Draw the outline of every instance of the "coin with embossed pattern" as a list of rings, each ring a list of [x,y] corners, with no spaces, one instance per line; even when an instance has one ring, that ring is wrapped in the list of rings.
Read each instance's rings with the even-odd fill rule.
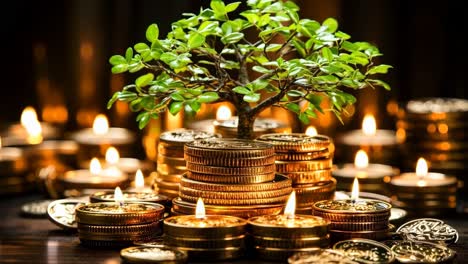
[[[385,245],[381,243],[372,240],[364,239],[352,239],[350,240],[340,241],[333,246],[333,249],[343,252],[346,256],[357,262],[361,263],[365,263],[372,264],[370,263],[379,264],[390,263],[394,261],[394,255],[391,249]]]
[[[264,134],[257,138],[258,142],[259,141],[267,142],[274,145],[275,150],[277,153],[290,152],[310,152],[322,150],[328,148],[332,140],[328,137],[323,135],[310,136],[305,134],[299,133],[292,133],[288,134],[282,133],[273,133],[271,134]]]
[[[406,238],[414,241],[433,242],[443,242],[446,244],[452,244],[458,242],[459,235],[457,231],[452,227],[441,220],[432,218],[420,218],[408,222],[400,226],[397,230],[398,233],[403,233],[406,237]]]

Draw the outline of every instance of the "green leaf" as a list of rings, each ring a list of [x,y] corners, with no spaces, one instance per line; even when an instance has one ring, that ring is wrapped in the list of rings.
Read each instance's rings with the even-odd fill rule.
[[[324,47],[320,50],[322,51],[322,56],[329,62],[331,62],[333,59],[333,55],[331,51],[328,47]]]
[[[113,74],[123,73],[123,72],[127,71],[128,67],[128,64],[121,64],[113,66],[111,70]]]
[[[379,86],[383,86],[382,87],[387,90],[391,90],[391,89],[390,85],[385,82],[381,80],[373,79],[369,79],[368,81]]]
[[[137,78],[135,82],[136,86],[139,87],[144,87],[148,85],[154,79],[154,75],[152,73],[148,73],[148,74],[143,75]]]
[[[155,101],[153,96],[146,96],[144,97],[143,97],[140,103],[143,108],[147,110],[151,110],[156,106]]]
[[[300,112],[300,106],[298,104],[294,103],[287,103],[285,106],[287,109],[297,114],[301,113]]]
[[[177,93],[173,93],[169,96],[175,101],[184,101],[185,99],[181,94]]]
[[[110,109],[112,106],[117,100],[120,92],[115,92],[111,98],[108,102],[107,105],[107,109]]]
[[[175,101],[171,103],[169,107],[169,111],[172,115],[176,115],[182,108],[184,106],[184,102]]]
[[[160,57],[160,61],[161,60],[167,64],[170,65],[173,61],[177,60],[178,57],[177,54],[170,52],[165,52],[167,53],[163,53]]]
[[[139,53],[141,53],[146,52],[150,50],[150,48],[147,44],[143,43],[136,43],[138,44],[134,45],[134,49]]]
[[[190,34],[190,35],[189,39],[187,43],[189,48],[194,49],[192,48],[197,48],[201,46],[202,46],[205,41],[205,36],[198,32],[194,31]]]
[[[257,72],[267,74],[265,73],[269,73],[272,71],[270,70],[269,70],[261,66],[256,65],[258,66],[253,66],[252,69],[253,70]]]
[[[138,95],[136,93],[128,91],[120,91],[122,92],[118,92],[118,98],[120,101],[129,102],[134,100],[138,98]]]
[[[309,116],[308,118],[307,114],[303,113],[299,113],[298,116],[299,120],[304,124],[308,124],[310,123]]]
[[[327,18],[322,24],[322,25],[327,27],[327,32],[333,33],[334,32],[338,29],[338,22],[333,18]]]
[[[242,2],[235,2],[228,4],[225,8],[226,12],[228,12],[228,13],[236,10],[240,4]]]
[[[347,40],[351,38],[351,36],[343,32],[339,31],[338,30],[335,34],[335,36],[343,40]]]
[[[155,42],[158,39],[159,35],[159,29],[157,25],[158,24],[152,24],[147,28],[146,32],[146,36],[147,40],[151,42]]]
[[[138,125],[139,129],[143,129],[149,122],[151,118],[148,112],[143,112],[137,116]]]
[[[249,89],[246,88],[241,86],[238,86],[232,89],[232,90],[237,93],[239,94],[243,94],[246,95],[252,93]]]
[[[216,32],[216,28],[218,27],[219,23],[218,21],[206,21],[202,23],[198,29],[199,32],[206,36],[208,34],[215,34]],[[228,20],[226,23],[229,22]]]
[[[133,57],[133,50],[130,46],[129,48],[127,48],[125,56],[127,62],[130,63]]]
[[[197,101],[200,103],[210,103],[218,100],[219,98],[219,97],[218,93],[214,92],[206,92],[199,96],[198,97]]]
[[[233,32],[231,33],[226,35],[221,38],[221,41],[225,44],[231,44],[236,43],[241,40],[244,36],[244,34],[240,32]]]
[[[213,10],[216,16],[221,16],[225,15],[227,11],[224,2],[220,0],[212,0],[210,4],[210,6]]]
[[[366,75],[379,74],[377,73],[384,74],[385,74],[389,71],[387,70],[393,67],[390,65],[382,64],[380,65],[374,66],[369,69],[366,73]]]
[[[194,100],[189,102],[188,101],[188,105],[194,112],[198,112],[199,111],[201,107],[201,103],[197,102],[199,101]]]
[[[305,95],[302,91],[296,90],[291,90],[287,92],[287,95],[291,97],[301,97]]]
[[[244,95],[243,100],[250,103],[254,103],[259,101],[260,99],[260,94],[256,93],[252,93]]]
[[[123,56],[119,55],[113,55],[109,60],[110,64],[115,66],[116,65],[123,64],[127,64],[127,60]]]
[[[308,101],[315,106],[319,106],[321,103],[323,99],[321,96],[314,94],[310,93],[306,96],[306,100]]]
[[[138,98],[129,103],[129,107],[132,112],[136,112],[140,111],[142,107],[141,108],[140,101],[141,103],[141,98]]]

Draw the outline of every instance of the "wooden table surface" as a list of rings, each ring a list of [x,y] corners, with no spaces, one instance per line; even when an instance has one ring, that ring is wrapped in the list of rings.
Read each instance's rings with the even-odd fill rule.
[[[63,231],[46,219],[25,218],[20,215],[20,207],[24,203],[40,199],[38,195],[8,198],[0,197],[0,263],[57,263],[64,264],[81,263],[91,264],[98,263],[109,264],[122,263],[119,254],[119,250],[105,249],[92,249],[81,246],[78,238],[76,234]],[[456,263],[468,263],[468,214],[456,215],[444,220],[458,230],[460,237],[458,243],[450,248],[457,251]],[[267,263],[254,260],[238,260],[229,263],[243,264],[244,263]]]

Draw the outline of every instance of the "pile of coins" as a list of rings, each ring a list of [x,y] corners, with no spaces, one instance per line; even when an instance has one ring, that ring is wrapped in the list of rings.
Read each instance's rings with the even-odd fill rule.
[[[267,134],[260,136],[257,140],[263,142],[267,142],[274,145],[276,156],[275,164],[277,173],[283,174],[292,180],[293,188],[296,192],[297,196],[297,207],[296,212],[304,214],[312,214],[312,206],[316,201],[332,199],[336,188],[336,181],[332,176],[331,167],[332,169],[332,154],[330,151],[331,142],[330,138],[322,135],[310,136],[299,133],[285,134],[275,133],[273,134]]]
[[[292,255],[299,252],[306,252],[320,248],[324,248],[328,247],[330,242],[329,229],[330,221],[316,216],[302,215],[296,215],[291,219],[284,215],[270,216],[267,215],[249,218],[247,228],[250,237],[254,255],[262,259],[268,260],[281,261],[287,260]]]
[[[275,174],[275,153],[272,145],[256,141],[235,139],[211,139],[194,141],[185,145],[185,158],[187,162],[187,172],[181,179],[179,195],[180,199],[174,199],[172,210],[174,214],[193,214],[198,197],[203,199],[209,214],[226,214],[246,218],[262,214],[277,214],[281,211],[288,196],[292,192],[291,181],[286,177]]]
[[[409,169],[414,169],[414,165],[419,157],[423,157],[428,160],[432,171],[459,176],[459,180],[463,180],[468,170],[468,156],[465,154],[468,149],[468,125],[466,121],[468,117],[468,100],[451,98],[427,98],[429,99],[413,100],[408,102],[405,107],[404,111],[400,112],[397,124],[399,138],[403,144],[401,145],[405,163],[404,166]]]
[[[266,119],[258,118],[254,122],[253,129],[254,139],[264,134],[271,133],[291,133],[291,128],[286,124],[274,119]],[[213,123],[215,133],[221,134],[223,138],[236,138],[237,136],[238,118],[233,118],[233,119],[218,121],[220,120],[215,120]]]
[[[83,245],[91,247],[122,247],[132,245],[134,241],[148,241],[161,234],[161,221],[163,217],[164,209],[162,205],[151,203],[126,203],[122,205],[112,202],[106,203],[92,203],[80,206],[76,210],[76,219],[79,239]]]
[[[246,221],[240,218],[231,216],[211,216],[208,218],[195,218],[191,215],[185,216],[175,216],[164,219],[164,230],[165,234],[164,238],[167,244],[187,252],[190,260],[213,261],[217,261],[230,259],[234,259],[240,257],[244,254],[244,242]]]
[[[184,159],[184,144],[195,140],[213,138],[218,138],[220,135],[202,131],[188,130],[175,130],[173,131],[168,131],[161,134],[159,139],[157,161],[157,176],[153,185],[158,192],[171,198],[174,198],[178,196],[179,186],[181,175],[186,172],[186,163]]]
[[[339,241],[352,238],[365,238],[375,240],[382,240],[386,239],[395,227],[388,222],[391,214],[391,204],[377,200],[369,200],[359,199],[355,201],[351,200],[331,200],[319,201],[313,205],[313,214],[322,217],[331,221],[331,228],[330,232],[332,241]]]
[[[19,148],[1,147],[1,140],[0,143],[0,195],[4,195],[15,194],[23,193],[29,191],[33,181],[35,179],[26,173],[28,169],[26,160],[24,157],[23,151]]]

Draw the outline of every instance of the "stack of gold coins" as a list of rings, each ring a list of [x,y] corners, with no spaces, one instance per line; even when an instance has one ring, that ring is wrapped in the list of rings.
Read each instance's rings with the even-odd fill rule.
[[[335,242],[352,238],[365,238],[375,240],[383,240],[389,237],[390,232],[394,231],[394,226],[388,222],[391,214],[391,204],[379,200],[365,199],[358,199],[354,200],[350,199],[347,200],[327,200],[316,202],[313,206],[313,214],[322,217],[331,221],[330,229],[331,239]]]
[[[33,185],[34,177],[27,176],[27,171],[28,169],[26,160],[23,153],[22,149],[18,148],[8,147],[1,147],[1,138],[0,140],[0,195],[15,194],[26,192],[31,190],[30,186]]]
[[[264,134],[271,133],[291,133],[291,127],[286,124],[275,119],[258,118],[254,122],[253,129],[254,135],[254,139]],[[219,121],[217,120],[213,122],[214,130],[217,133],[221,134],[223,138],[237,138],[238,117],[232,119]]]
[[[330,138],[322,135],[310,136],[305,134],[297,133],[287,134],[276,133],[272,134],[266,134],[257,138],[258,141],[267,142],[274,145],[276,154],[276,172],[288,176],[292,181],[293,187],[296,192],[297,198],[297,212],[304,214],[312,214],[312,205],[317,201],[331,199],[336,188],[336,181],[332,176],[331,170],[332,166],[332,154],[330,150],[331,144]]]
[[[170,217],[164,220],[164,228],[165,234],[164,238],[167,244],[187,252],[190,260],[207,261],[217,261],[237,258],[243,255],[244,251],[244,243],[246,220],[237,217],[221,215],[207,215],[201,216],[187,215]]]
[[[465,154],[468,149],[468,133],[466,133],[468,126],[468,100],[464,99],[448,98],[425,98],[427,99],[414,100],[407,102],[404,109],[399,114],[397,122],[398,134],[400,140],[405,163],[401,164],[408,170],[413,170],[418,158],[423,157],[429,162],[431,171],[457,176],[460,180],[464,181],[468,170],[468,155]]]
[[[194,141],[185,145],[185,158],[187,162],[187,173],[182,177],[179,194],[180,199],[174,199],[173,213],[178,214],[186,214],[193,213],[197,199],[201,197],[207,206],[208,213],[233,215],[245,218],[262,214],[276,214],[280,212],[288,196],[292,190],[290,180],[286,177],[275,174],[275,156],[273,146],[269,144],[249,140],[231,139],[211,139]]]
[[[252,247],[256,256],[262,259],[278,261],[284,261],[296,253],[301,252],[307,252],[315,249],[328,247],[330,242],[329,235],[329,229],[330,221],[317,216],[303,215],[294,215],[290,217],[285,215],[266,215],[262,216],[249,218],[247,228],[249,234],[251,239]]]
[[[122,204],[111,202],[104,202],[100,203],[93,203],[79,206],[76,210],[76,219],[78,226],[78,235],[80,240],[83,245],[94,247],[121,247],[131,245],[135,241],[146,241],[150,240],[161,233],[161,221],[163,217],[164,209],[163,205],[152,203],[126,203]]]
[[[217,138],[221,135],[202,131],[178,129],[180,130],[169,131],[162,133],[159,139],[157,161],[157,177],[155,178],[154,187],[161,194],[163,194],[171,198],[174,198],[178,196],[179,186],[181,175],[186,172],[186,163],[184,159],[184,144],[200,139]]]

